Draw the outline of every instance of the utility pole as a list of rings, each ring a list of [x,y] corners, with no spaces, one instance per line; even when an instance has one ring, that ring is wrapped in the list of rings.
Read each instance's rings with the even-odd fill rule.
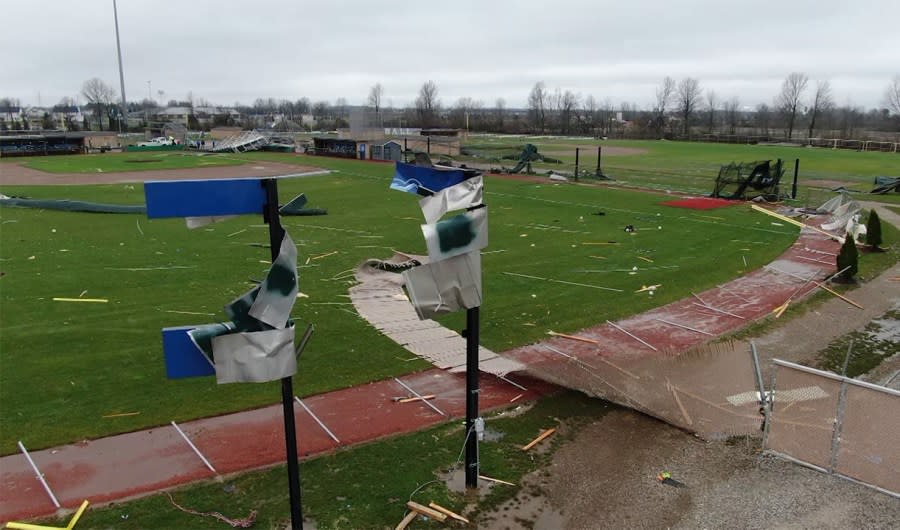
[[[122,133],[122,123],[126,118],[126,100],[122,60],[117,13],[117,9],[116,0],[113,0],[114,16],[116,36],[116,42],[117,50],[120,81],[121,97],[119,127],[119,132]]]

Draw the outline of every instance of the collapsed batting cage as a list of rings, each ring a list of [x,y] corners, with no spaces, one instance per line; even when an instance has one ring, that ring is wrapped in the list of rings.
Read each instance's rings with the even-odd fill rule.
[[[771,160],[736,163],[721,166],[715,182],[715,188],[711,197],[740,200],[749,200],[759,197],[769,200],[777,200],[780,195],[779,185],[784,173],[783,161],[779,159],[772,164]]]

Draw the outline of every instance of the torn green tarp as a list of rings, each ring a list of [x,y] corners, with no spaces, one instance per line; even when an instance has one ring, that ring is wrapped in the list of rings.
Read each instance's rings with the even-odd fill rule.
[[[257,288],[259,292],[249,310],[249,315],[264,323],[276,328],[284,328],[290,317],[290,313],[298,293],[297,250],[295,245],[285,230],[278,256],[271,266],[265,279]]]
[[[63,199],[34,199],[15,197],[0,196],[0,206],[7,206],[65,211],[95,213],[146,214],[146,205],[126,205],[101,203]]]
[[[421,225],[429,255],[430,261],[438,261],[486,247],[488,243],[488,233],[487,208],[479,208],[433,224]]]
[[[189,332],[191,339],[211,361],[216,370],[218,384],[238,382],[259,382],[270,381],[293,375],[296,371],[296,361],[293,351],[294,326],[289,317],[298,293],[297,249],[289,235],[285,230],[279,253],[262,282],[225,306],[224,311],[231,321],[201,326]]]

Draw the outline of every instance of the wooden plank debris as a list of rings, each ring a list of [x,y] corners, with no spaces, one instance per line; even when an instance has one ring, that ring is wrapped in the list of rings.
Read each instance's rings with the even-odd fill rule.
[[[528,451],[536,445],[556,432],[556,428],[551,428],[544,431],[537,437],[533,440],[521,448],[523,452],[524,451]]]
[[[551,330],[546,333],[549,335],[587,343],[595,344],[595,345],[600,343],[595,340],[583,337],[555,332]]]
[[[420,504],[413,501],[408,501],[406,505],[408,509],[435,520],[439,522],[445,522],[447,518],[447,515],[438,511]]]
[[[771,211],[753,204],[750,205],[752,209],[771,216],[802,228],[808,228],[843,244],[843,238],[840,237],[810,225],[807,225],[801,222],[791,218]]]
[[[437,504],[432,501],[429,503],[429,507],[446,515],[452,518],[460,521],[469,525],[470,521],[468,519],[444,507]]]
[[[516,484],[506,481],[482,475],[477,476],[481,479],[491,482],[498,483],[511,486],[516,486]]]
[[[418,514],[414,511],[409,511],[406,515],[395,528],[395,530],[405,530],[408,525],[413,521]]]
[[[408,403],[418,401],[430,400],[435,398],[436,396],[432,394],[432,395],[415,396],[403,398],[397,400],[398,403]]]
[[[108,303],[108,299],[90,298],[73,298],[55,297],[51,300],[62,302],[76,302],[99,303]]]

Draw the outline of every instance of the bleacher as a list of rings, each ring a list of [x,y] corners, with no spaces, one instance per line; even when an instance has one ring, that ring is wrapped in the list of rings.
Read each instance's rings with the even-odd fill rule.
[[[258,150],[269,143],[269,138],[256,131],[243,131],[240,133],[229,137],[216,143],[212,150],[215,152],[242,152]]]

